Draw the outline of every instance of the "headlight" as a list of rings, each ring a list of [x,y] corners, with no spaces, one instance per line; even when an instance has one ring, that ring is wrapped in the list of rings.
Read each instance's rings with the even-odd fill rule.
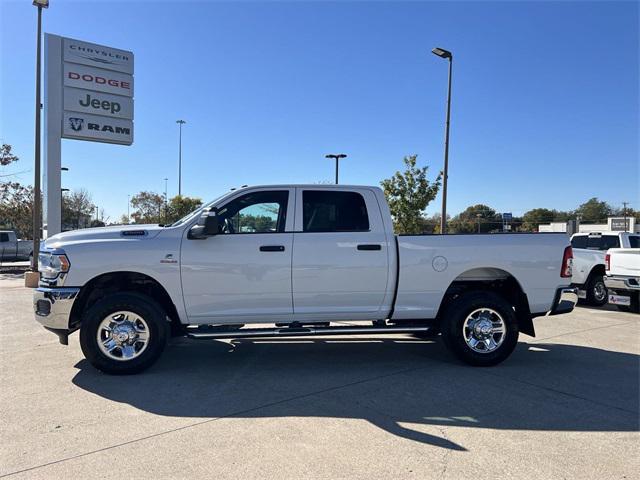
[[[70,262],[65,254],[58,254],[43,252],[39,254],[38,269],[42,278],[51,280],[57,278],[59,274],[68,272],[70,266]]]

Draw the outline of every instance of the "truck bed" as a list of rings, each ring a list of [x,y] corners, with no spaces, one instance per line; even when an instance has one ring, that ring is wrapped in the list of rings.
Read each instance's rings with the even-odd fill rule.
[[[489,281],[513,277],[527,294],[531,313],[549,312],[557,288],[568,285],[569,281],[560,277],[562,258],[557,255],[568,245],[567,235],[561,233],[515,233],[511,234],[465,235],[402,235],[397,237],[399,258],[399,277],[393,319],[434,318],[445,293],[442,285],[450,285],[455,281]]]

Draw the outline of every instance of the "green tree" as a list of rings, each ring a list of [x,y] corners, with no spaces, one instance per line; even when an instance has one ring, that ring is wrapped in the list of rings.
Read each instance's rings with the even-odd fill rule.
[[[202,200],[199,198],[190,197],[177,195],[170,200],[168,204],[168,218],[167,223],[172,223],[187,215],[202,206]]]
[[[557,216],[557,211],[544,208],[535,208],[524,213],[522,218],[523,222],[521,229],[530,232],[537,232],[540,224],[554,222]]]
[[[597,197],[593,197],[581,205],[576,209],[575,214],[581,218],[581,222],[590,223],[606,222],[608,216],[612,215],[613,211],[612,207],[604,201],[599,201]]]
[[[134,210],[132,214],[132,217],[137,224],[148,224],[161,223],[164,221],[165,211],[165,200],[163,196],[154,192],[144,191],[134,195],[131,199],[131,205]]]
[[[86,189],[80,189],[72,192],[65,192],[62,198],[62,224],[63,230],[86,228],[92,226],[92,216],[96,206],[92,202],[91,196]]]
[[[417,155],[403,157],[406,168],[404,172],[397,171],[392,177],[381,182],[394,222],[394,227],[397,233],[408,234],[422,233],[424,225],[423,213],[428,204],[437,196],[441,182],[441,172],[432,183],[427,178],[427,166],[420,168],[416,167]]]
[[[467,207],[464,211],[457,215],[449,222],[450,230],[456,233],[474,233],[478,232],[478,225],[481,233],[487,233],[494,230],[501,230],[502,224],[502,220],[499,214],[492,208],[483,204],[479,204]]]
[[[18,156],[11,153],[12,147],[8,144],[3,144],[0,148],[0,166],[6,166],[10,164],[19,160]]]
[[[32,238],[32,228],[33,188],[30,186],[25,186],[18,182],[8,181],[0,181],[0,228],[12,229],[16,231],[17,236],[21,238]],[[19,161],[19,157],[11,152],[12,148],[10,144],[3,144],[0,148],[0,166],[5,167],[15,162]],[[0,170],[0,178],[4,178],[12,176],[14,174],[5,174],[4,170]]]
[[[2,182],[0,185],[0,228],[3,228],[15,230],[18,237],[25,239],[32,238],[33,229],[32,225],[33,189],[31,186],[24,186],[17,182]]]

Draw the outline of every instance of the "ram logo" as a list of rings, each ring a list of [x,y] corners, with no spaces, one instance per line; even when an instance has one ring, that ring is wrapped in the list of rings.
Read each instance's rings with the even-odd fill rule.
[[[84,119],[75,117],[71,117],[69,118],[69,122],[70,128],[74,131],[81,131],[83,127]]]

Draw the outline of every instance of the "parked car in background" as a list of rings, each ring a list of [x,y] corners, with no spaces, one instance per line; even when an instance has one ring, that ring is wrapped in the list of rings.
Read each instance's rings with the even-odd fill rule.
[[[28,240],[18,240],[15,231],[9,230],[0,230],[0,261],[10,261],[27,260],[31,257],[33,249],[33,242]]]
[[[640,234],[624,232],[596,232],[594,233],[576,233],[570,238],[574,253],[572,284],[578,288],[578,296],[589,304],[595,306],[601,306],[607,303],[608,299],[607,288],[604,281],[605,273],[605,255],[607,250],[614,248],[620,248],[624,249],[640,247]]]
[[[97,368],[108,373],[135,373],[148,367],[160,356],[170,332],[195,339],[210,339],[440,332],[445,345],[464,362],[480,366],[496,365],[513,352],[520,333],[534,335],[533,317],[571,312],[577,300],[576,288],[571,288],[571,248],[565,234],[435,235],[394,235],[392,218],[383,192],[378,187],[310,185],[240,187],[169,226],[147,225],[109,227],[66,232],[48,238],[39,259],[41,282],[34,295],[35,319],[57,334],[64,345],[70,333],[80,329],[80,344],[86,358]]]
[[[620,310],[640,313],[640,248],[615,248],[607,251],[605,258],[605,269],[606,271],[605,284],[608,290],[608,302],[617,306]]]

